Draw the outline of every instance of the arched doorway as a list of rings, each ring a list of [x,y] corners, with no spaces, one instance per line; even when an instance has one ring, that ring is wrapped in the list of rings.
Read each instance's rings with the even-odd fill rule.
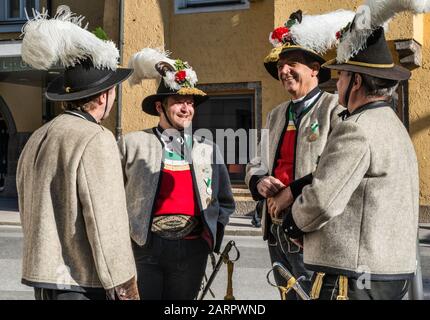
[[[10,140],[12,136],[16,135],[16,127],[11,113],[4,99],[0,95],[0,193],[5,192],[7,179],[10,165],[9,161],[10,149]]]

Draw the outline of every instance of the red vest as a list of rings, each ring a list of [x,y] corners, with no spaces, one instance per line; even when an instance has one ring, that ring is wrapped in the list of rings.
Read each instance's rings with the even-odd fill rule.
[[[274,172],[274,177],[278,179],[287,187],[294,179],[294,164],[295,150],[296,128],[292,116],[291,112],[289,112],[288,126],[287,126],[279,151],[278,157],[276,161]]]
[[[179,214],[183,215],[196,216],[200,214],[197,202],[195,200],[195,195],[191,171],[188,165],[188,170],[171,170],[164,168],[161,175],[161,182],[159,192],[157,196],[155,207],[154,215]]]

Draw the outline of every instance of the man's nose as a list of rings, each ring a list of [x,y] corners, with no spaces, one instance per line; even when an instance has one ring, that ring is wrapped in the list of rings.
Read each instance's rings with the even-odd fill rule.
[[[187,102],[183,102],[181,106],[181,111],[185,113],[186,111],[187,113],[190,104]]]
[[[280,69],[280,71],[282,74],[286,74],[290,73],[291,68],[290,67],[288,64],[284,64]]]

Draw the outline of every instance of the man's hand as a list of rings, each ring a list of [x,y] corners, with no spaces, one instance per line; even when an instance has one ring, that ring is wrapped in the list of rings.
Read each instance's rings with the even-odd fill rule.
[[[140,300],[140,299],[137,286],[136,278],[134,276],[133,278],[126,282],[110,290],[108,290],[108,296],[109,296],[111,300],[115,300],[116,297],[120,300]]]
[[[284,189],[280,192],[274,197],[267,200],[268,210],[271,217],[277,219],[281,218],[281,216],[282,212],[290,206],[294,201],[294,199],[290,188],[289,187],[285,189]]]
[[[261,196],[265,197],[266,199],[269,198],[273,197],[286,187],[281,181],[271,176],[269,176],[261,179],[257,185],[257,189]]]

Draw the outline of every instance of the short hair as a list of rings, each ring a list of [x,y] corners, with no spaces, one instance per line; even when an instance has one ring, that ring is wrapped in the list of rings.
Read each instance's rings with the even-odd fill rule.
[[[95,109],[96,107],[95,105],[90,102],[92,102],[102,94],[100,93],[97,94],[86,98],[72,101],[66,101],[62,102],[62,106],[63,110],[67,110],[71,111],[76,110],[87,112]]]
[[[383,96],[384,97],[391,98],[397,89],[398,85],[399,85],[399,81],[395,80],[385,79],[364,74],[360,74],[362,78],[363,87],[365,90],[367,96],[375,97],[379,97]]]

